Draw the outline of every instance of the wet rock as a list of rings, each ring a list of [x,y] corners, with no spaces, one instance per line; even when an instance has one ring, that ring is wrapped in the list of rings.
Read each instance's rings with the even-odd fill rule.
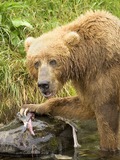
[[[3,123],[0,123],[0,128],[3,127]]]
[[[54,119],[46,116],[47,117],[37,117],[32,123],[35,134],[35,136],[31,135],[31,134],[28,130],[24,133],[22,133],[23,127],[23,123],[19,121],[16,119],[7,125],[4,125],[4,126],[0,128],[0,154],[4,154],[19,155],[48,155],[58,153],[56,154],[61,154],[62,151],[74,146],[73,145],[72,128],[64,122],[63,121]]]
[[[59,154],[54,156],[55,158],[55,160],[72,160],[72,157],[66,156],[67,155],[62,155]]]

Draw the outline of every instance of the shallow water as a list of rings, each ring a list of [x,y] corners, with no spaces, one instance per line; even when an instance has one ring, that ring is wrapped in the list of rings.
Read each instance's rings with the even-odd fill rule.
[[[75,150],[70,150],[62,154],[65,155],[66,155],[72,158],[72,160],[120,160],[120,152],[119,154],[111,155],[108,153],[102,153],[99,151],[95,151],[82,149],[79,149]],[[27,157],[18,157],[10,156],[12,157],[8,156],[6,157],[0,156],[0,160],[17,160],[15,159],[20,160],[53,160],[57,159],[53,156],[55,155],[46,155],[48,156],[39,157],[41,156],[31,157],[33,156]]]

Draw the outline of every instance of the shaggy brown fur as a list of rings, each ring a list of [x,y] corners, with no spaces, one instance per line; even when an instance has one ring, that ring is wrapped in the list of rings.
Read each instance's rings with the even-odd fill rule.
[[[120,20],[116,17],[107,12],[103,11],[91,11],[81,16],[73,22],[61,27],[59,27],[50,32],[44,34],[38,38],[34,38],[30,37],[26,40],[25,45],[26,50],[27,54],[27,64],[31,74],[38,79],[38,85],[40,88],[42,93],[45,97],[49,97],[57,93],[65,83],[69,80],[71,80],[79,96],[74,97],[58,98],[52,98],[42,104],[29,104],[23,105],[23,108],[29,108],[29,110],[42,114],[49,114],[70,118],[86,119],[96,117],[100,139],[100,145],[102,150],[113,151],[118,150],[120,146],[119,125],[120,94]]]

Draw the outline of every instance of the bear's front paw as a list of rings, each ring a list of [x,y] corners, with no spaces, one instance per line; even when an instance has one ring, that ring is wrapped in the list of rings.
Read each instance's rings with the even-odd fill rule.
[[[25,104],[21,107],[20,112],[21,116],[26,116],[28,112],[36,112],[36,108],[35,105],[31,104]]]
[[[21,116],[25,116],[25,118],[28,112],[29,112],[27,107],[25,110],[25,108],[21,108],[19,113],[20,113]]]

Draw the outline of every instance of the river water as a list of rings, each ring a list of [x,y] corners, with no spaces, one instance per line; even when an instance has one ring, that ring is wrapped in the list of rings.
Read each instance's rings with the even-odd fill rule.
[[[69,150],[62,155],[68,156],[68,160],[70,158],[73,160],[120,160],[120,154],[110,155],[112,154],[106,153],[101,153],[100,151],[96,150],[89,150],[85,149],[81,148],[83,149],[73,150]],[[51,155],[47,155],[47,156],[40,157],[40,156],[35,157],[29,156],[31,157],[18,157],[10,156],[12,157],[8,156],[6,157],[0,156],[0,160],[17,160],[15,159],[20,160],[56,160],[57,158],[56,159],[54,155],[49,156]],[[64,156],[60,156],[63,158],[59,158],[62,159],[64,158],[65,160]]]

